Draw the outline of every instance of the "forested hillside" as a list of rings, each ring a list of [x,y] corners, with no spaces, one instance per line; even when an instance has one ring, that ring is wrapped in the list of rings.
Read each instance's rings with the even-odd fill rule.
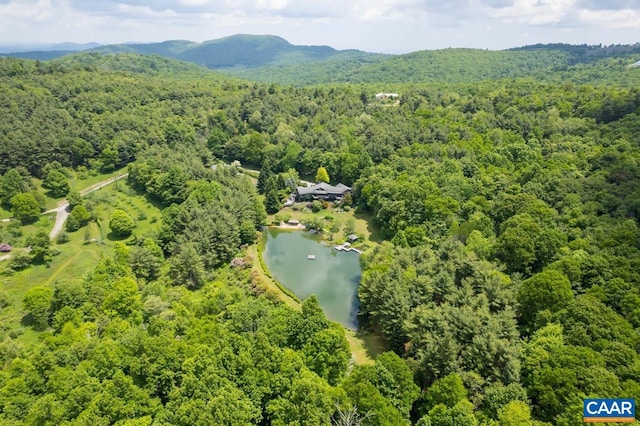
[[[157,227],[135,228],[146,219],[110,213],[111,238],[103,241],[108,250],[84,274],[66,279],[48,279],[45,266],[68,247],[33,232],[32,218],[0,225],[0,243],[37,249],[0,263],[0,321],[0,420],[5,424],[242,424],[582,425],[582,397],[640,397],[640,146],[640,93],[629,68],[616,78],[602,62],[578,63],[576,67],[607,69],[603,77],[584,85],[563,80],[563,70],[542,80],[480,77],[487,81],[427,84],[401,80],[391,88],[399,94],[398,103],[375,100],[380,84],[321,85],[309,88],[253,83],[198,74],[187,66],[148,57],[80,55],[71,63],[0,59],[0,191],[4,212],[19,212],[27,198],[42,198],[39,181],[46,182],[49,198],[74,197],[59,182],[76,173],[129,171],[124,195],[145,197],[159,215]],[[326,320],[315,298],[306,299],[299,312],[283,305],[247,267],[252,261],[246,251],[265,222],[265,207],[251,180],[233,167],[208,167],[218,160],[252,165],[275,176],[268,183],[283,195],[291,177],[311,178],[323,166],[332,182],[352,185],[355,210],[382,238],[360,257],[364,273],[359,287],[361,328],[380,336],[386,350],[372,365],[353,365],[342,328]],[[76,214],[80,227],[100,216],[100,201],[74,198],[90,215]],[[30,270],[42,271],[43,282],[15,282]],[[541,54],[538,63],[553,62],[557,56]],[[76,230],[69,230],[71,244],[80,239]],[[19,313],[21,324],[7,316]],[[485,68],[498,69],[496,59]]]
[[[539,44],[497,51],[457,48],[419,51],[397,55],[373,53],[356,50],[336,50],[328,46],[296,46],[277,36],[240,34],[200,43],[182,40],[172,40],[156,43],[136,43],[100,46],[90,49],[87,53],[104,55],[125,53],[158,56],[190,62],[199,66],[222,71],[230,75],[253,81],[300,86],[320,84],[363,83],[376,84],[427,83],[431,84],[479,82],[489,80],[531,77],[538,81],[581,84],[611,84],[628,87],[640,85],[640,72],[632,72],[629,66],[640,59],[640,44],[607,46],[554,44]],[[59,61],[67,63],[67,55],[75,56],[71,61],[86,60],[87,56],[77,55],[72,51],[12,52],[13,57],[43,60],[65,57]]]
[[[146,55],[155,55],[189,62],[212,69],[248,69],[269,66],[291,65],[305,63],[310,63],[328,59],[340,61],[356,58],[369,61],[380,60],[390,55],[377,54],[354,50],[346,50],[340,51],[328,46],[300,46],[294,45],[280,37],[271,35],[257,35],[240,34],[218,39],[206,41],[201,43],[183,40],[171,40],[155,43],[134,43],[99,46],[88,49],[89,53],[110,54],[120,54],[124,53]],[[8,53],[13,57],[40,60],[49,60],[72,54],[74,50],[56,50],[52,51],[37,51]]]
[[[611,47],[556,45],[537,45],[515,49],[496,51],[462,48],[422,51],[386,57],[356,56],[352,58],[335,57],[307,64],[275,65],[243,70],[227,70],[234,75],[256,81],[300,85],[339,83],[427,83],[431,84],[450,83],[468,83],[489,80],[532,77],[539,81],[560,83],[565,82],[584,84],[612,83],[623,86],[637,86],[640,82],[639,72],[630,72],[629,65],[640,59],[640,45]]]

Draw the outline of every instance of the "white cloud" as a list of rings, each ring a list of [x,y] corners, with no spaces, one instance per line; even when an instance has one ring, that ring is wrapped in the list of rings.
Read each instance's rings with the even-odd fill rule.
[[[579,11],[578,15],[580,20],[590,25],[595,26],[613,29],[640,29],[640,11],[631,9],[613,10],[590,10],[584,9]]]
[[[534,25],[556,24],[569,17],[575,6],[576,0],[514,0],[510,6],[498,8],[493,8],[489,9],[489,16],[502,19],[508,22],[513,22]]]
[[[637,42],[640,25],[640,0],[311,0],[0,0],[0,44],[15,42],[60,42],[65,41],[113,43],[129,41],[158,41],[172,39],[208,40],[238,33],[280,35],[297,44],[328,44],[334,47],[396,52],[445,47],[503,48],[532,43],[559,42],[599,44]]]

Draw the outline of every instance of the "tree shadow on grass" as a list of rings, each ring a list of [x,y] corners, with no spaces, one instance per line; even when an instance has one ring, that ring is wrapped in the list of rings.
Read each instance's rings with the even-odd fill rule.
[[[34,327],[35,325],[35,323],[33,317],[31,313],[28,313],[21,318],[20,324],[25,327]]]
[[[109,232],[106,236],[106,237],[109,241],[116,242],[124,241],[130,238],[132,236],[130,235],[122,235],[114,234],[113,232]]]
[[[356,212],[355,211],[354,216],[356,219],[363,220],[367,223],[367,229],[370,235],[369,239],[374,242],[379,243],[385,240],[382,235],[381,229],[374,222],[374,217],[370,213]]]

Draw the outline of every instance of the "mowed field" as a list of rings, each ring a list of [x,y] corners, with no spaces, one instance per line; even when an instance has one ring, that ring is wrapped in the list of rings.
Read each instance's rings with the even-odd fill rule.
[[[9,330],[24,345],[33,344],[42,333],[35,332],[28,324],[22,304],[23,299],[28,290],[39,285],[53,287],[74,280],[80,280],[96,266],[101,257],[110,254],[116,241],[132,243],[146,235],[156,232],[160,225],[161,211],[146,196],[138,194],[122,180],[89,194],[85,198],[85,204],[92,212],[95,219],[86,226],[74,232],[63,232],[67,240],[63,243],[59,237],[51,244],[56,254],[48,265],[33,265],[23,270],[11,273],[7,268],[9,261],[0,261],[0,299],[4,306],[0,312],[0,340],[4,339]],[[108,224],[111,212],[117,208],[127,211],[135,221],[136,227],[132,236],[124,239],[115,238],[111,235]],[[49,232],[55,221],[55,215],[44,215],[36,224],[20,227],[22,234],[21,240],[41,229]],[[10,223],[1,223],[0,230],[7,227]]]

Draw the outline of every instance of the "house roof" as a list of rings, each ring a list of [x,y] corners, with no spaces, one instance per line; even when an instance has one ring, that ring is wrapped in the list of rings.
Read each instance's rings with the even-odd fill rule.
[[[325,183],[321,183],[308,187],[297,187],[297,193],[302,196],[307,195],[333,194],[341,195],[350,190],[351,188],[341,183],[335,186]]]

